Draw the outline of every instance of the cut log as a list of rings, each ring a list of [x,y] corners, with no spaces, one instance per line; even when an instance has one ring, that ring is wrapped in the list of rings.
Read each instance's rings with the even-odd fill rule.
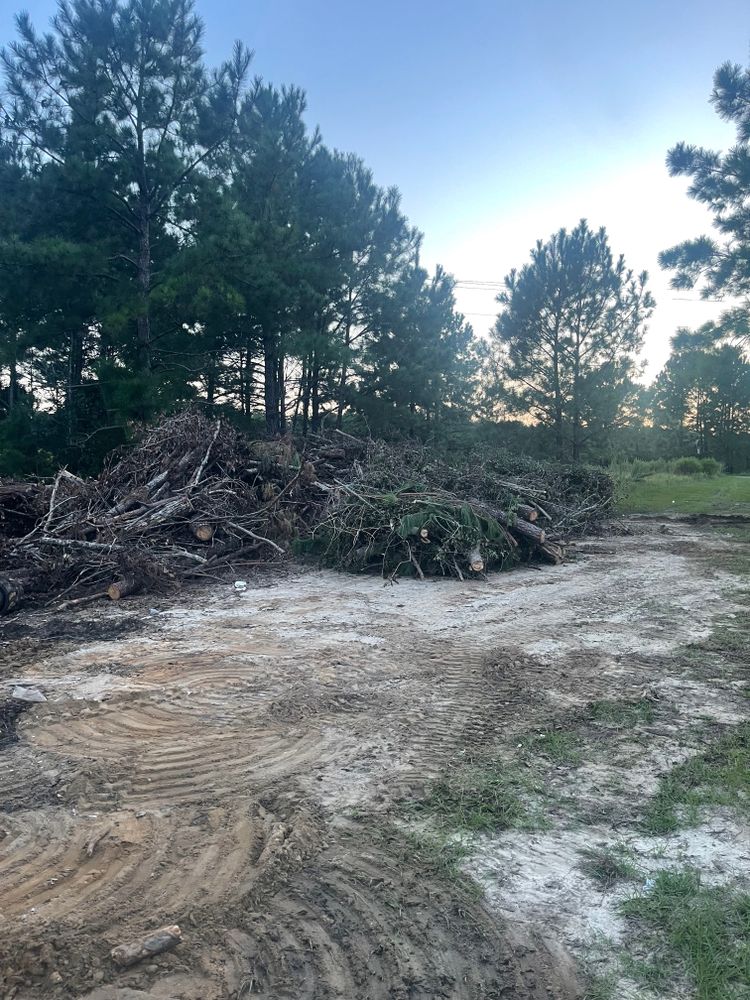
[[[110,955],[114,963],[121,967],[128,967],[153,956],[175,948],[182,940],[181,928],[177,925],[169,925],[161,928],[138,940],[116,946],[111,950]]]
[[[190,525],[191,532],[196,539],[202,542],[209,542],[213,537],[215,530],[213,525],[204,520],[193,520]]]
[[[523,536],[531,540],[538,545],[544,545],[546,538],[544,530],[529,522],[521,518],[511,519],[508,515],[501,511],[496,511],[495,515],[498,521],[508,528],[511,533]]]
[[[16,610],[20,605],[23,595],[23,587],[18,581],[7,578],[0,578],[0,615],[8,614]]]
[[[519,504],[516,510],[518,516],[530,522],[535,522],[539,515],[538,510],[533,506],[526,504]]]
[[[113,583],[107,588],[107,593],[111,600],[116,601],[130,594],[134,593],[137,588],[137,583],[134,576],[127,576]]]
[[[555,565],[561,564],[564,560],[564,551],[561,545],[550,542],[538,546],[538,551],[543,557],[547,561]]]
[[[482,572],[484,569],[484,561],[480,551],[478,548],[471,551],[468,558],[469,564],[472,571],[478,573]]]

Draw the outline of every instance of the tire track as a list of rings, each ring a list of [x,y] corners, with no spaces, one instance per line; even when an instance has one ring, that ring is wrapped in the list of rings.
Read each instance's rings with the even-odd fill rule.
[[[9,932],[0,937],[0,985],[18,998],[96,997],[97,984],[144,991],[146,997],[222,1000],[256,995],[275,1000],[548,999],[550,983],[560,1000],[574,1000],[575,978],[562,973],[541,945],[524,957],[506,931],[475,899],[424,870],[387,821],[392,802],[420,788],[459,752],[492,742],[509,725],[507,702],[517,714],[544,710],[544,700],[534,692],[540,667],[508,651],[499,656],[451,630],[432,635],[415,621],[410,628],[384,626],[367,607],[367,633],[347,637],[345,614],[320,620],[318,594],[301,601],[298,617],[244,629],[220,616],[184,630],[164,627],[155,638],[132,637],[117,647],[91,647],[44,663],[54,680],[54,696],[25,717],[9,774],[0,775],[10,802],[29,807],[28,782],[38,781],[42,794],[33,807],[0,814],[0,884]],[[108,958],[109,948],[149,927],[178,922],[184,927],[186,946],[129,972],[115,971]],[[377,792],[384,821],[375,830],[357,828],[341,818],[346,797],[373,802]]]

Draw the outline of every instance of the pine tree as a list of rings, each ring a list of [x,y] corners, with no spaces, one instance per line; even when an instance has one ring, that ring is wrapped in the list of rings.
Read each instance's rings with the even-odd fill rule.
[[[539,241],[531,254],[531,261],[505,278],[505,289],[497,298],[502,308],[493,331],[496,344],[502,356],[503,394],[509,413],[532,416],[538,423],[553,428],[558,456],[580,460],[587,446],[603,442],[631,389],[646,321],[655,305],[646,287],[647,273],[636,276],[625,265],[623,256],[613,260],[605,229],[593,232],[583,220],[572,232],[562,229],[545,243]]]
[[[708,324],[695,332],[679,329],[671,341],[672,351],[667,363],[655,382],[653,389],[653,419],[656,424],[676,437],[677,443],[676,452],[716,458],[727,466],[728,471],[743,471],[750,460],[747,435],[750,430],[750,364],[736,345],[717,344],[714,327]]]
[[[736,144],[724,154],[682,142],[671,149],[666,160],[671,175],[691,177],[689,196],[707,206],[712,213],[720,238],[705,235],[679,244],[663,252],[659,258],[661,266],[674,272],[671,285],[678,289],[690,289],[700,284],[702,298],[727,296],[745,301],[726,312],[716,335],[727,334],[750,341],[750,186],[750,70],[728,62],[716,69],[711,101],[719,116],[736,127]]]
[[[134,286],[132,292],[136,336],[134,353],[139,370],[148,375],[153,367],[154,338],[151,321],[151,299],[161,242],[170,242],[169,228],[186,222],[175,214],[176,197],[198,169],[216,155],[232,134],[251,55],[238,43],[231,59],[212,75],[203,68],[201,45],[202,26],[189,0],[60,0],[51,34],[38,35],[26,13],[17,16],[18,39],[0,53],[8,95],[3,104],[4,127],[30,148],[39,161],[78,166],[81,171],[80,198],[97,198],[111,225],[120,226],[127,238],[118,256]],[[96,183],[86,181],[95,172]]]

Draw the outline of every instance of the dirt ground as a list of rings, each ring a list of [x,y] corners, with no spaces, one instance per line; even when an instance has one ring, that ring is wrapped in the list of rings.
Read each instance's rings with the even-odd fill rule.
[[[404,581],[397,585],[329,572],[295,571],[251,580],[244,594],[224,583],[185,594],[178,602],[144,597],[61,616],[37,613],[6,622],[0,659],[0,701],[18,681],[39,686],[48,698],[16,719],[18,740],[0,749],[0,998],[86,997],[90,1000],[269,998],[407,1000],[447,997],[573,1000],[584,995],[584,969],[601,941],[622,936],[616,894],[605,896],[577,867],[581,848],[625,839],[643,858],[692,859],[716,873],[747,869],[749,832],[727,817],[652,843],[632,826],[634,803],[653,791],[659,774],[700,746],[703,730],[746,719],[748,701],[732,678],[701,676],[675,653],[708,633],[716,616],[730,614],[737,578],[722,570],[722,553],[732,550],[709,525],[638,523],[631,534],[580,544],[578,559],[562,566],[523,569],[483,581]],[[408,805],[461,756],[488,748],[511,755],[538,732],[558,729],[592,700],[645,698],[657,705],[656,719],[604,746],[599,733],[584,734],[585,759],[576,769],[550,763],[544,781],[552,793],[544,830],[513,830],[472,839],[463,879],[446,879],[414,849]],[[108,958],[111,947],[169,923],[181,924],[184,940],[176,950],[124,971]]]

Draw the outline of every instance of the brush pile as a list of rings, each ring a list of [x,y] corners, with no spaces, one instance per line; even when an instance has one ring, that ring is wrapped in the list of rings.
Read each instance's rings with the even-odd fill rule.
[[[312,554],[327,565],[356,570],[379,570],[384,576],[446,574],[461,577],[539,557],[556,564],[564,558],[563,539],[583,532],[612,512],[613,494],[610,478],[595,470],[552,465],[504,454],[464,456],[458,463],[440,459],[423,445],[360,440],[339,432],[304,439],[251,440],[237,432],[230,423],[189,410],[144,430],[134,448],[113,456],[97,479],[83,480],[64,469],[50,482],[0,482],[0,614],[15,609],[24,595],[63,608],[107,596],[114,600],[139,591],[173,589],[189,579],[218,577],[282,558],[290,552]]]

